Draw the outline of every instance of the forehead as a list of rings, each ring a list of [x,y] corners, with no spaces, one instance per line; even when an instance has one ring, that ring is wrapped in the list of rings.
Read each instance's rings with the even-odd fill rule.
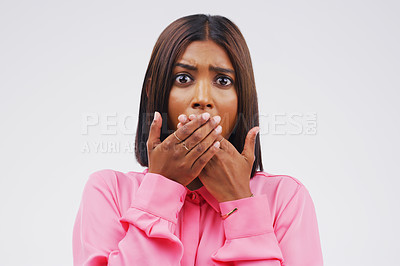
[[[195,66],[199,66],[203,65],[206,66],[211,65],[221,67],[226,67],[233,68],[229,57],[227,53],[224,48],[220,46],[213,41],[209,40],[205,41],[195,41],[189,44],[186,49],[182,55],[176,62],[189,64]]]

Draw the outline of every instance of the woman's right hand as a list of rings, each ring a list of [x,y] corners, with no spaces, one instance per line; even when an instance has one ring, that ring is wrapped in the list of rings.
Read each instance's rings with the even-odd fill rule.
[[[183,141],[180,141],[172,134],[161,143],[160,138],[162,123],[162,116],[157,112],[155,112],[154,119],[151,125],[147,144],[149,167],[149,173],[154,173],[162,175],[185,186],[191,183],[200,173],[203,168],[207,163],[219,150],[222,128],[219,124],[221,120],[220,116],[215,116],[211,118],[209,113],[204,113],[200,115],[196,115],[193,119],[175,131],[176,136]],[[188,150],[184,146],[182,142],[184,142]]]

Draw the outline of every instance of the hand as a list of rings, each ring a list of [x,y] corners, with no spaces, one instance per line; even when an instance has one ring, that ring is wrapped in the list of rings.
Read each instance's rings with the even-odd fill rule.
[[[259,127],[253,127],[248,133],[246,137],[243,152],[239,153],[233,145],[229,141],[225,139],[221,141],[220,151],[213,156],[205,166],[199,175],[199,179],[211,194],[220,202],[235,200],[252,196],[250,188],[250,176],[255,158],[254,149],[256,137],[259,131]],[[177,128],[181,128],[186,123],[180,123]]]
[[[172,134],[161,143],[160,138],[162,123],[162,116],[157,112],[155,112],[154,119],[151,125],[147,144],[149,164],[149,173],[157,173],[186,186],[196,178],[206,164],[216,153],[220,151],[219,146],[219,141],[222,130],[221,126],[218,125],[222,119],[218,116],[211,118],[208,112],[201,115],[191,115],[191,120],[186,124],[174,132],[181,141],[180,141]],[[182,141],[184,142],[188,150],[183,146]]]

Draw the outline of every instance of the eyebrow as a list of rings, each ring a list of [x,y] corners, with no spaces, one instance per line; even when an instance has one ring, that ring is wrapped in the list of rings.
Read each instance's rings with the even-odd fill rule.
[[[221,72],[226,73],[235,74],[234,70],[230,69],[222,68],[221,67],[209,66],[209,70],[217,72]],[[194,66],[181,63],[176,63],[175,66],[179,66],[193,71],[197,71],[198,70],[197,67]]]

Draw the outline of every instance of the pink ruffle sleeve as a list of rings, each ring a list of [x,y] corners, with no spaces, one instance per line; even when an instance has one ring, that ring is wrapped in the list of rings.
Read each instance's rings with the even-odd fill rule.
[[[84,189],[83,195],[74,228],[73,239],[74,265],[119,265],[179,265],[183,252],[183,247],[181,242],[173,233],[175,229],[178,214],[183,204],[183,200],[186,194],[186,189],[181,185],[157,174],[147,173],[138,188],[131,206],[121,218],[111,190],[108,194],[104,181],[101,176],[94,173],[90,177]]]
[[[224,227],[226,239],[225,243],[212,257],[213,261],[218,265],[235,265],[239,266],[252,265],[277,266],[323,266],[323,261],[318,228],[314,205],[308,192],[302,184],[299,184],[298,188],[280,215],[274,222],[269,207],[267,196],[263,195],[232,201],[220,203],[221,213],[227,213],[235,208],[239,209],[224,221]]]

